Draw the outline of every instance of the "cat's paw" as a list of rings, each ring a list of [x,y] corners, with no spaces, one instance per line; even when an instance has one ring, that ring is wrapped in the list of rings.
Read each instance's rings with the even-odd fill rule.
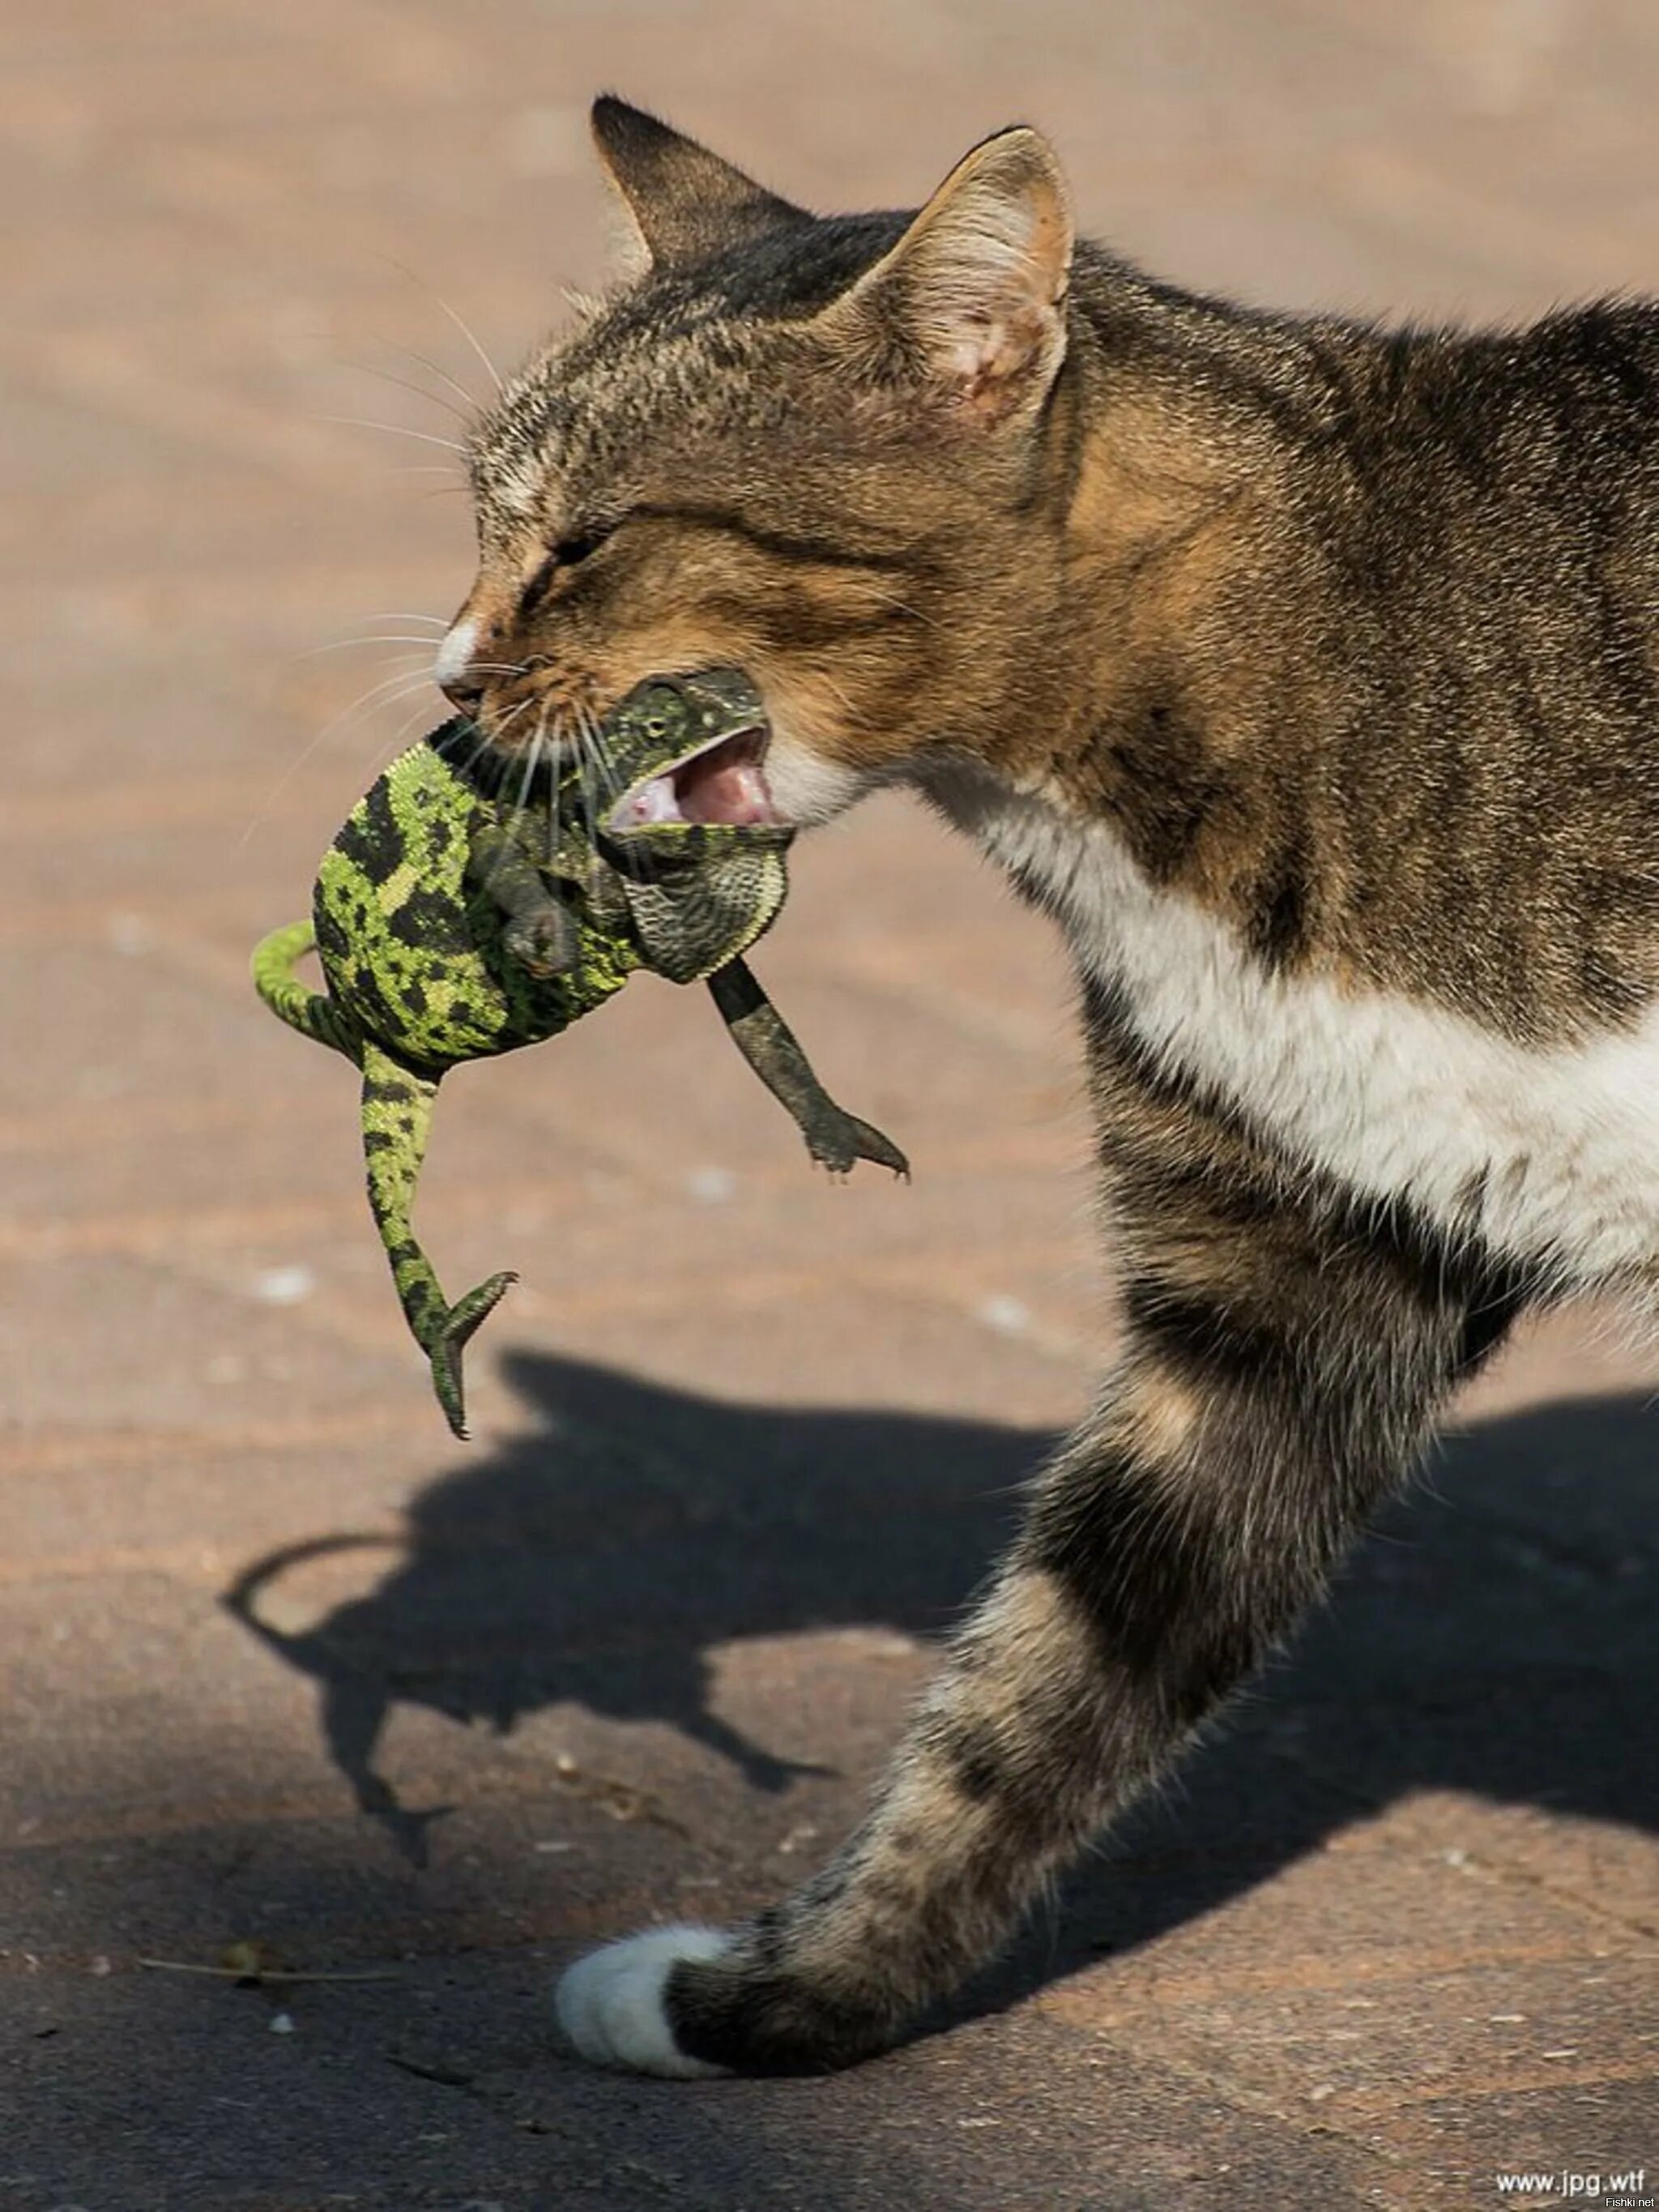
[[[712,2078],[727,2070],[684,2052],[677,2041],[665,2004],[665,1985],[672,1969],[681,1961],[699,1962],[716,1959],[730,1948],[731,1936],[714,1928],[684,1924],[659,1928],[608,1945],[580,1959],[562,1974],[555,1990],[555,2012],[562,2034],[578,2054],[594,2063],[615,2069],[678,2078]]]

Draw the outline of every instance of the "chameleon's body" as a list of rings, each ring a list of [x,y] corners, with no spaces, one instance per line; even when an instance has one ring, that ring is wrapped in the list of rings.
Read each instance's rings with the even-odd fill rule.
[[[739,957],[774,921],[786,899],[787,830],[768,823],[692,823],[629,809],[630,798],[690,757],[759,726],[759,702],[743,678],[725,673],[639,685],[608,717],[586,770],[569,763],[542,799],[516,808],[487,794],[464,764],[478,746],[468,723],[453,721],[398,758],[358,803],[320,865],[311,921],[275,932],[257,947],[252,969],[259,995],[292,1027],[349,1057],[362,1071],[362,1124],[370,1200],[410,1328],[430,1358],[435,1389],[453,1429],[464,1435],[463,1346],[514,1278],[495,1273],[451,1306],[412,1231],[411,1212],[438,1085],[449,1066],[550,1039],[616,994],[641,966],[682,983],[705,978],[745,1056],[798,1120],[815,1158],[842,1173],[860,1156],[906,1172],[904,1158],[878,1133],[834,1105]],[[307,989],[293,971],[313,944],[325,975],[326,996]]]

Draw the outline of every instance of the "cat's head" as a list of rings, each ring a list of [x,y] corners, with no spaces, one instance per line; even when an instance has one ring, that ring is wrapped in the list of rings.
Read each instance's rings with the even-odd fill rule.
[[[1064,185],[1050,149],[1030,130],[1004,131],[969,153],[919,214],[817,218],[770,194],[704,149],[635,109],[607,98],[593,109],[594,137],[628,232],[625,275],[617,288],[510,380],[467,441],[480,539],[480,570],[439,656],[443,684],[506,755],[592,724],[645,676],[722,665],[744,670],[760,689],[772,735],[760,779],[684,794],[691,818],[732,819],[762,808],[797,823],[824,817],[932,746],[993,750],[1027,705],[1060,594],[1057,509],[1069,451],[1060,389],[1072,232]]]

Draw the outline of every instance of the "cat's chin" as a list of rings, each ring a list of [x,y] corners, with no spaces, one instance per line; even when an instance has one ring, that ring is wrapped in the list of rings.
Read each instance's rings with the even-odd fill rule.
[[[842,812],[871,787],[870,780],[861,773],[823,757],[775,725],[765,761],[765,775],[776,822],[793,829],[804,829],[823,823]]]

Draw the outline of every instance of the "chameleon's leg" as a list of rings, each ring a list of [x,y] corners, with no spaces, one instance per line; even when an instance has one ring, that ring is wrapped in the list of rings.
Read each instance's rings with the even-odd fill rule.
[[[841,1109],[824,1091],[797,1042],[743,960],[738,957],[709,976],[708,988],[734,1041],[752,1068],[796,1121],[813,1158],[836,1174],[847,1174],[859,1158],[880,1164],[908,1179],[907,1158],[880,1131]]]
[[[574,968],[579,957],[580,938],[573,915],[551,894],[541,873],[511,832],[499,825],[489,825],[473,835],[469,856],[467,874],[508,917],[502,940],[508,955],[536,978],[545,979]]]
[[[453,1433],[465,1437],[461,1354],[467,1341],[516,1277],[508,1271],[492,1275],[452,1306],[447,1304],[434,1272],[413,1233],[411,1217],[414,1194],[423,1162],[437,1081],[417,1074],[372,1042],[364,1044],[362,1121],[370,1201],[410,1328],[429,1357],[434,1390]]]

